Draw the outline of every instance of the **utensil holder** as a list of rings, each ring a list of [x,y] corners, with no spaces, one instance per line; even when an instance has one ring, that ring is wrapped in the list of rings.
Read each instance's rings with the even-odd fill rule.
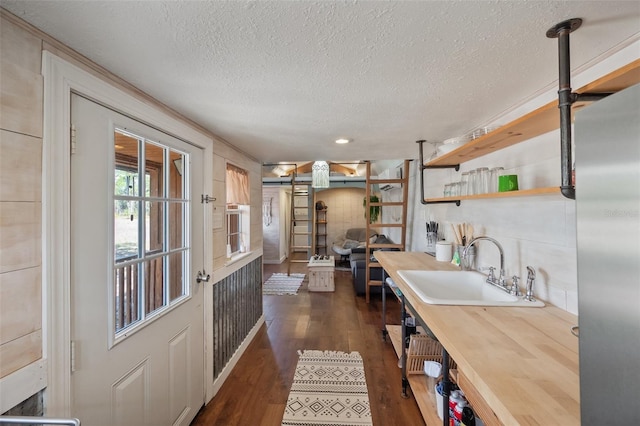
[[[437,236],[436,232],[427,232],[426,234],[427,242],[426,251],[429,252],[435,253],[436,248]]]

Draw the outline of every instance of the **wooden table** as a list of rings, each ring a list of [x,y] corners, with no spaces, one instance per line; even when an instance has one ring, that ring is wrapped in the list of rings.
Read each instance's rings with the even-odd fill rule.
[[[495,416],[494,421],[508,425],[527,424],[547,424],[580,425],[580,413],[578,354],[578,339],[571,334],[571,327],[577,324],[577,317],[556,307],[548,306],[539,308],[430,305],[422,302],[397,273],[398,270],[458,270],[452,264],[437,261],[432,257],[422,252],[404,252],[376,251],[375,256],[387,273],[396,283],[415,312],[426,324],[457,363],[461,387],[465,390],[465,385],[490,408]]]

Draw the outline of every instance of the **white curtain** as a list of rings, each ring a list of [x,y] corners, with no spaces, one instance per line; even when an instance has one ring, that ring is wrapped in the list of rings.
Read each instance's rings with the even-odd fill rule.
[[[249,186],[249,177],[247,171],[231,164],[227,164],[226,177],[226,190],[227,188],[226,201],[227,204],[250,205]]]

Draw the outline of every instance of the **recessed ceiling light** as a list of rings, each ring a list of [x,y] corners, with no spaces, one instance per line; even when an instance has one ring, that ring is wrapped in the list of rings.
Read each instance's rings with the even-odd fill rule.
[[[349,139],[341,138],[336,140],[335,139],[335,143],[340,144],[346,144],[350,142],[350,140]]]

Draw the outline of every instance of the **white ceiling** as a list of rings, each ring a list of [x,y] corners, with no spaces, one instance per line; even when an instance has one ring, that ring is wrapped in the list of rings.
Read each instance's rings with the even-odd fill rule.
[[[545,31],[560,21],[574,17],[584,18],[583,26],[571,36],[571,69],[580,67],[631,38],[637,38],[640,30],[640,1],[343,1],[339,2],[321,1],[28,1],[0,0],[0,5],[39,28],[263,162],[325,160],[333,161],[417,158],[417,139],[440,141],[482,126],[526,99],[557,84],[557,40],[545,38]],[[348,145],[336,145],[333,141],[340,136],[354,140]]]

